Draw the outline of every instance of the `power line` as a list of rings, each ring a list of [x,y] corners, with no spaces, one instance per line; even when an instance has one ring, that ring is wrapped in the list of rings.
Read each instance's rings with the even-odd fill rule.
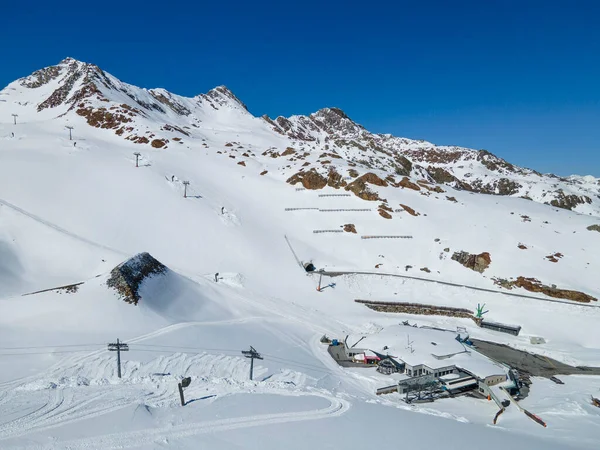
[[[34,355],[42,355],[57,354],[76,353],[80,353],[86,351],[90,351],[92,352],[98,350],[96,349],[83,349],[79,350],[72,350],[56,351],[34,352],[9,353],[0,353],[0,356],[13,356]]]
[[[156,349],[143,349],[134,348],[129,351],[140,352],[163,353],[173,353],[173,352],[169,352],[168,350]],[[207,352],[203,351],[189,351],[181,350],[174,353],[176,353],[180,353],[194,355],[201,355],[208,354]],[[239,354],[239,351],[221,351],[221,353],[231,354],[231,355],[235,354]]]
[[[185,346],[176,346],[153,344],[140,344],[136,343],[131,345],[137,346],[152,347],[168,348],[179,349],[189,349],[196,350],[211,351],[234,352],[236,353],[240,350],[234,349],[230,349],[208,348],[197,347]]]
[[[231,349],[178,346],[154,344],[132,344],[133,348],[129,346],[129,351],[157,353],[162,353],[169,352],[169,349],[175,350],[179,353],[194,355],[201,355],[207,352],[219,352],[234,355],[239,354],[239,350]],[[326,367],[268,354],[257,354],[265,358],[255,358],[289,365],[302,369],[341,376],[345,374],[328,369]],[[26,352],[0,353],[0,356],[16,356],[57,354],[80,353],[86,351],[96,351],[99,349],[82,348],[78,349],[54,351]],[[102,346],[107,344],[69,344],[67,345],[45,346],[15,347],[10,347],[0,348],[0,350],[22,350],[50,348],[87,347]],[[124,343],[118,342],[120,347],[124,346]],[[117,351],[117,344],[114,344],[114,350]],[[136,348],[139,346],[149,348]],[[121,350],[126,351],[123,347]]]
[[[177,346],[153,344],[131,344],[129,347],[130,351],[142,352],[161,353],[168,352],[168,349],[179,350],[178,353],[182,353],[196,355],[200,355],[205,352],[214,351],[232,354],[238,354],[239,350],[219,348],[212,348]],[[306,368],[323,371],[323,367],[317,366],[312,364],[291,359],[268,354],[261,354],[269,360],[287,363]],[[68,345],[42,346],[18,347],[2,347],[0,350],[22,350],[52,348],[86,347],[103,346],[107,344],[72,344]],[[29,355],[50,354],[77,353],[85,351],[94,351],[98,349],[86,349],[69,350],[55,351],[26,352],[14,353],[0,353],[1,356]],[[138,346],[149,347],[151,348],[137,348]],[[184,351],[186,350],[197,350],[195,351]]]
[[[285,358],[277,357],[273,355],[261,354],[265,359],[275,362],[283,363],[305,369],[312,370],[324,373],[335,374],[340,374],[324,367],[320,367],[315,365]],[[223,352],[223,353],[238,354],[239,351],[235,350],[215,349],[203,349],[195,347],[186,347],[166,346],[170,348],[181,349],[186,348],[200,350],[213,350]],[[165,351],[158,349],[139,349],[135,348],[130,351],[142,352],[161,353]],[[200,355],[205,352],[182,351],[177,352],[180,353],[195,355]]]
[[[77,344],[55,345],[39,346],[17,347],[0,347],[0,350],[14,350],[33,349],[56,348],[78,347],[82,347],[103,346],[107,344],[103,343],[97,344]]]

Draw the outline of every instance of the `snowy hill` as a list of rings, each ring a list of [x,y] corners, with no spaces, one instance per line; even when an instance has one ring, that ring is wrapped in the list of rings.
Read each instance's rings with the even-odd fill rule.
[[[404,405],[399,395],[375,396],[391,379],[370,369],[341,368],[319,342],[320,336],[370,335],[403,321],[449,329],[465,326],[472,336],[535,352],[572,365],[600,366],[598,287],[600,236],[599,181],[592,177],[556,178],[512,165],[488,153],[369,133],[336,108],[326,108],[308,117],[257,118],[224,86],[190,99],[159,89],[145,90],[122,82],[93,65],[69,59],[9,84],[0,93],[0,356],[0,448],[198,448],[198,442],[224,449],[242,445],[241,438],[269,433],[273,440],[265,448],[340,445],[355,449],[357,424],[369,429],[406,423],[408,445],[439,444],[439,436],[411,432],[436,426],[455,447],[477,448],[483,438],[493,449],[512,444],[517,448],[595,448],[599,414],[589,403],[589,396],[600,389],[599,377],[565,376],[565,387],[535,380],[526,407],[548,419],[546,430],[521,414],[508,413],[497,423],[505,432],[489,429],[497,408],[486,401],[463,397],[422,405]],[[468,318],[378,312],[353,300],[419,303],[472,310],[485,302],[492,320],[521,325],[521,335],[513,336],[479,328]],[[115,357],[105,346],[118,338],[129,344],[122,380],[116,376]],[[265,358],[255,362],[255,380],[248,381],[249,361],[240,353],[253,345]],[[190,375],[189,406],[179,408],[176,382]],[[305,273],[303,262],[324,270],[323,278]],[[138,279],[137,296],[118,285]],[[139,271],[140,262],[149,260],[157,270]],[[545,337],[544,346],[531,344],[533,336]],[[396,445],[393,435],[381,442]]]
[[[437,146],[428,142],[371,133],[337,108],[325,108],[309,116],[278,117],[274,121],[265,115],[259,120],[253,117],[242,102],[226,87],[221,86],[192,98],[185,98],[161,89],[142,89],[122,82],[94,65],[67,58],[55,66],[45,68],[12,83],[1,91],[4,109],[10,108],[10,114],[19,114],[22,120],[35,121],[58,117],[73,121],[76,115],[84,119],[89,126],[110,130],[127,140],[161,149],[205,138],[206,122],[211,122],[211,131],[216,125],[224,131],[235,122],[237,130],[250,128],[254,133],[270,128],[274,133],[286,137],[290,146],[299,146],[310,153],[328,152],[364,169],[377,169],[403,176],[411,175],[473,192],[519,197],[595,216],[600,215],[600,180],[590,176],[559,177],[516,166],[484,150],[474,150],[453,146]],[[285,148],[281,142],[271,136],[274,142]]]

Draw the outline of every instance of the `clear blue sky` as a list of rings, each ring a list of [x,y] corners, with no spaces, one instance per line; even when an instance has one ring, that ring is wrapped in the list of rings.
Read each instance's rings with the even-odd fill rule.
[[[489,150],[517,164],[563,175],[574,173],[600,175],[600,1],[555,0],[401,1],[267,1],[157,2],[149,1],[55,2],[34,0],[3,2],[0,21],[1,42],[0,85],[4,85],[39,68],[56,63],[67,56],[94,63],[124,81],[144,87],[162,87],[179,94],[192,96],[224,83],[247,104],[252,113],[274,116],[309,113],[326,106],[337,106],[371,131]]]

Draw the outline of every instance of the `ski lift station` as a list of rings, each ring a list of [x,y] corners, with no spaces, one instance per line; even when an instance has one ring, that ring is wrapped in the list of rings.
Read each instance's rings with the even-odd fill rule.
[[[369,335],[348,335],[344,341],[347,359],[359,363],[377,365],[379,373],[394,374],[398,381],[397,391],[401,393],[417,380],[438,383],[443,390],[453,393],[477,388],[479,384],[490,386],[507,381],[509,368],[494,362],[463,344],[464,334],[425,327],[419,328],[403,325],[396,325],[385,328],[377,333]]]

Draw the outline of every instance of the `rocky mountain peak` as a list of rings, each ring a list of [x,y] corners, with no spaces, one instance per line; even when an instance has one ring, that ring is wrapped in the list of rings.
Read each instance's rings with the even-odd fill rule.
[[[216,104],[220,106],[231,105],[240,107],[247,111],[247,106],[229,89],[226,86],[222,85],[214,88],[209,91],[205,94],[202,94],[201,97],[208,101],[212,104]]]
[[[357,124],[342,110],[334,107],[324,108],[310,115],[311,119],[316,122],[319,127],[328,133],[338,136],[352,135],[357,134],[364,130],[364,127]]]
[[[267,116],[261,117],[277,135],[277,142],[287,139],[284,148],[304,147],[305,152],[317,152],[322,155],[323,177],[336,165],[347,163],[354,167],[425,180],[479,193],[516,196],[585,214],[600,214],[597,205],[600,199],[600,180],[593,177],[559,177],[516,166],[486,150],[477,150],[453,146],[439,146],[429,142],[370,132],[354,121],[341,108],[327,107],[308,115],[296,115],[271,119]],[[18,80],[2,91],[2,105],[24,118],[36,120],[39,112],[43,121],[73,113],[85,119],[88,125],[113,132],[127,141],[163,149],[176,145],[191,144],[208,133],[206,123],[213,121],[228,128],[238,126],[236,116],[245,121],[250,115],[245,104],[226,86],[219,86],[193,98],[182,97],[163,89],[144,89],[122,82],[95,65],[68,57],[56,65],[44,68]],[[224,109],[235,114],[220,114]]]

